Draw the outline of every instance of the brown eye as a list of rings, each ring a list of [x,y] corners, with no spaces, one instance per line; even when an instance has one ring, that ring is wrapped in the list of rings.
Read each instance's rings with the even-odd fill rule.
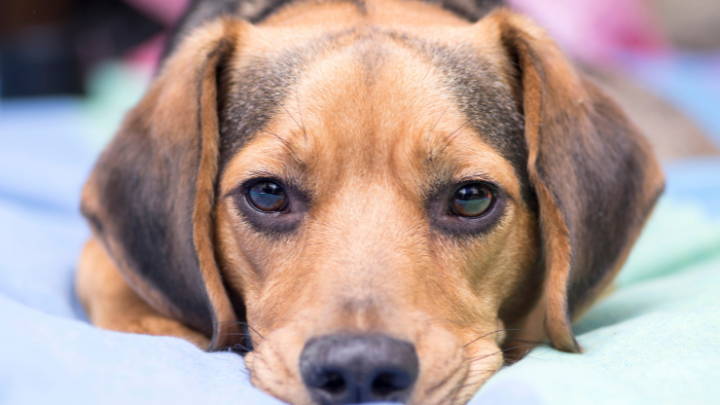
[[[492,188],[488,184],[479,183],[471,183],[463,185],[455,191],[450,202],[450,210],[452,214],[464,217],[479,217],[488,211],[492,206],[495,199]]]
[[[256,208],[265,212],[280,212],[285,210],[288,205],[288,197],[283,187],[277,183],[272,181],[260,181],[251,186],[247,191],[247,197],[250,203]]]

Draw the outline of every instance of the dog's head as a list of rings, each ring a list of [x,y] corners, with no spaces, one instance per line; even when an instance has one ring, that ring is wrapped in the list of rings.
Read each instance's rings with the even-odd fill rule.
[[[502,9],[473,25],[457,26],[453,16],[441,13],[437,25],[420,27],[354,23],[339,3],[326,3],[315,15],[319,20],[331,15],[338,21],[284,28],[272,22],[257,27],[235,19],[217,20],[185,37],[98,163],[85,191],[84,208],[98,235],[135,290],[152,305],[212,338],[211,350],[239,344],[250,351],[246,358],[254,384],[292,403],[350,403],[371,400],[400,400],[419,404],[462,403],[503,363],[505,351],[547,339],[560,350],[578,351],[569,322],[607,284],[622,263],[662,187],[662,176],[649,147],[615,105],[574,69],[545,35],[524,19]]]

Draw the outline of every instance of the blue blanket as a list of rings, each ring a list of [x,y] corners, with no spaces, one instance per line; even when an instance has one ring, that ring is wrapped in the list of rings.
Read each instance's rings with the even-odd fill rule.
[[[179,339],[126,334],[100,330],[88,325],[73,293],[73,269],[80,247],[89,232],[77,212],[77,195],[97,152],[97,143],[87,134],[93,127],[83,120],[83,105],[72,100],[0,104],[0,254],[4,259],[0,265],[0,404],[36,404],[44,402],[75,404],[198,404],[275,404],[279,402],[251,387],[240,357],[231,353],[206,353]],[[499,404],[587,403],[600,404],[710,404],[720,398],[720,194],[720,160],[691,161],[668,168],[669,189],[619,279],[617,291],[593,309],[575,327],[585,353],[581,355],[561,353],[546,347],[538,348],[519,364],[503,369],[475,398],[471,404]]]

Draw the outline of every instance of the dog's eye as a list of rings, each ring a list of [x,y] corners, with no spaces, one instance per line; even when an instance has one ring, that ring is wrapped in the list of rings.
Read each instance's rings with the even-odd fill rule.
[[[283,187],[278,183],[271,181],[260,181],[250,187],[247,191],[247,197],[250,203],[256,208],[265,212],[280,212],[285,210],[288,205],[288,197]]]
[[[488,211],[493,205],[495,198],[492,188],[488,185],[480,182],[465,184],[459,187],[454,193],[450,202],[450,211],[455,215],[465,217],[479,217]]]

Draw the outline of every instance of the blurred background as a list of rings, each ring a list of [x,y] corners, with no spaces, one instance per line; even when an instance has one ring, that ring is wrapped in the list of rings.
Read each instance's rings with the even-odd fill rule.
[[[554,0],[508,0],[511,6],[533,17],[551,32],[561,45],[618,99],[645,131],[653,135],[660,154],[666,162],[690,156],[717,153],[720,132],[720,1],[715,0]],[[89,142],[98,145],[106,141],[129,106],[138,99],[157,62],[168,30],[181,15],[187,0],[4,0],[0,4],[0,117],[5,123],[0,125],[3,136],[12,128],[8,122],[22,123],[24,113],[33,115],[32,125],[48,123],[48,115],[62,111],[65,118],[74,118],[75,131],[87,133]]]

